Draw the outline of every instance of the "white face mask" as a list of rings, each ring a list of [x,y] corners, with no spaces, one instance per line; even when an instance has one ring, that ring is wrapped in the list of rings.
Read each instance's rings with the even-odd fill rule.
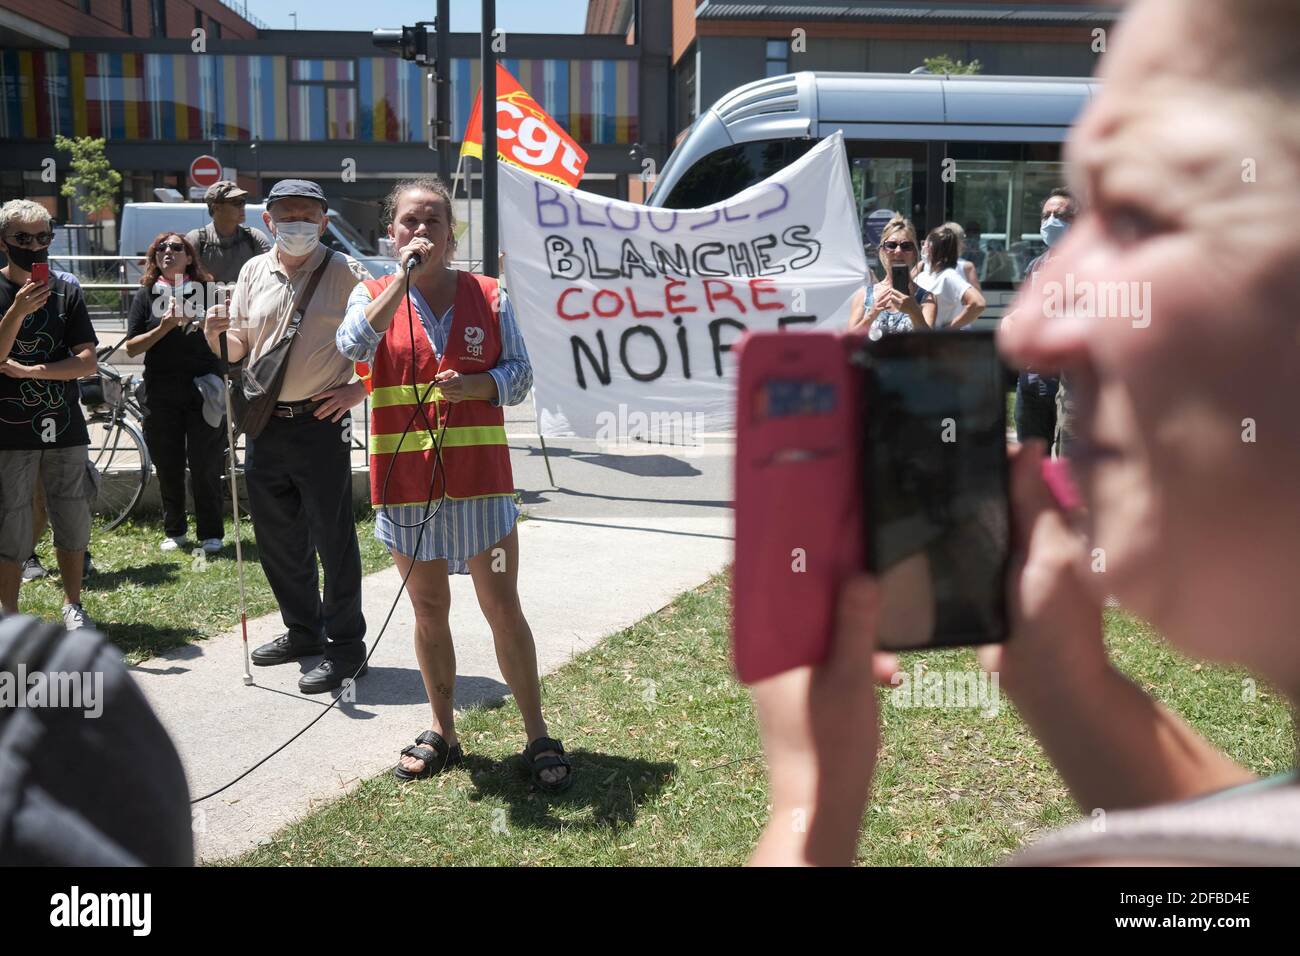
[[[320,225],[310,221],[286,221],[275,224],[275,240],[285,254],[292,256],[304,256],[313,252],[320,240]]]

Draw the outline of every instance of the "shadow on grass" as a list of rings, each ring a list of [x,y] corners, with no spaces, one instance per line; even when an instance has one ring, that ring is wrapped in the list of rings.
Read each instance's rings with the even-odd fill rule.
[[[180,569],[176,564],[168,561],[155,561],[147,564],[137,565],[116,570],[107,570],[97,569],[83,580],[83,590],[89,592],[112,591],[125,584],[137,584],[141,586],[155,586],[174,583],[178,580]]]
[[[577,749],[567,754],[572,763],[573,783],[566,792],[554,793],[543,792],[532,784],[527,764],[520,753],[499,761],[470,752],[463,763],[477,792],[469,798],[476,801],[490,796],[508,803],[511,823],[517,826],[543,830],[620,830],[635,823],[638,808],[658,795],[677,769],[674,763],[648,761],[632,757]],[[552,813],[557,808],[574,809],[591,808],[591,817],[575,820],[571,818],[559,819]]]
[[[175,627],[157,626],[145,623],[117,623],[105,620],[97,622],[97,627],[122,653],[128,662],[141,661],[206,638],[204,632],[192,627]],[[188,669],[175,662],[162,669],[139,668],[150,673],[182,673]],[[195,657],[203,652],[196,648]]]

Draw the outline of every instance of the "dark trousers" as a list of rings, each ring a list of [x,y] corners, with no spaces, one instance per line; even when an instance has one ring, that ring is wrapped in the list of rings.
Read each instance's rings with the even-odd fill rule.
[[[1023,442],[1029,438],[1038,438],[1044,440],[1050,448],[1055,439],[1056,425],[1058,379],[1035,375],[1032,380],[1024,371],[1018,376],[1015,409],[1015,423],[1018,442]]]
[[[174,382],[151,380],[147,387],[148,412],[144,421],[145,439],[157,474],[162,504],[165,535],[172,537],[187,536],[186,493],[186,469],[188,464],[196,521],[196,532],[199,540],[224,538],[221,455],[224,445],[222,428],[209,426],[202,415],[203,397],[189,380]]]
[[[350,443],[343,441],[344,420],[337,423],[308,416],[270,419],[263,432],[247,444],[245,471],[250,507],[262,565],[293,643],[315,644],[328,639],[326,657],[345,667],[359,665],[365,656],[361,585],[362,569],[353,508]],[[318,559],[324,570],[324,597],[318,589]]]

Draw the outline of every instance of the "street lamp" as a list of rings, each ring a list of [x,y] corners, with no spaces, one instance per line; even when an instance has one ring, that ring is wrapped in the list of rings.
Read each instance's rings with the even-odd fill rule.
[[[255,164],[256,188],[257,198],[261,198],[262,192],[262,188],[260,168],[260,151],[258,147],[258,141],[254,141],[250,147],[253,154]]]

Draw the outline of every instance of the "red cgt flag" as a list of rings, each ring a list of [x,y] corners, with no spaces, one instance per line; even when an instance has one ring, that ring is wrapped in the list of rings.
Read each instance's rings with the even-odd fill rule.
[[[588,156],[577,143],[533,98],[505,68],[497,63],[497,115],[498,159],[518,166],[548,179],[576,187],[581,180]],[[481,110],[482,92],[481,87],[473,105],[464,137],[461,154],[482,159],[482,123]]]

